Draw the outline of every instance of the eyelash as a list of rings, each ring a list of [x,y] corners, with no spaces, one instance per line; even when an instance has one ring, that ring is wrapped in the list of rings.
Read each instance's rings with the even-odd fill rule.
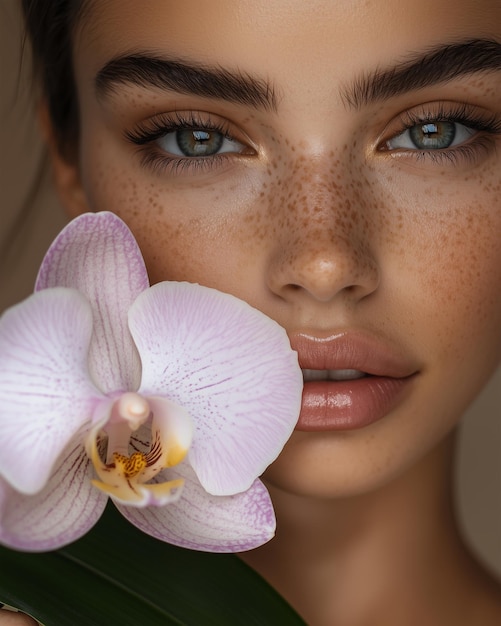
[[[395,153],[421,161],[428,159],[435,164],[447,164],[456,165],[461,161],[469,163],[477,159],[479,151],[491,149],[494,136],[501,134],[501,119],[494,114],[486,115],[473,110],[467,104],[459,104],[451,108],[441,104],[436,111],[422,109],[418,111],[407,111],[399,116],[399,131],[395,133],[379,147],[380,152]],[[186,114],[177,112],[169,115],[165,114],[140,124],[125,133],[126,139],[137,146],[141,154],[141,165],[156,171],[167,172],[174,174],[203,172],[219,166],[238,153],[232,152],[196,157],[185,157],[166,154],[154,143],[167,134],[181,130],[204,130],[221,134],[227,140],[238,141],[230,134],[228,124],[218,120],[214,120],[209,116],[203,118],[192,112]],[[394,148],[385,147],[389,142],[414,127],[435,122],[446,122],[460,124],[476,132],[470,141],[452,148],[429,150]]]
[[[452,109],[443,104],[435,111],[427,111],[423,109],[419,111],[407,111],[400,116],[399,121],[400,130],[385,141],[379,151],[386,152],[396,152],[418,160],[430,159],[434,164],[442,164],[447,163],[455,165],[461,160],[468,163],[472,161],[477,157],[480,150],[487,150],[492,147],[492,142],[494,137],[501,134],[501,119],[494,114],[481,114],[477,111],[472,109],[466,104],[457,104]],[[415,150],[399,148],[392,149],[385,147],[387,143],[414,127],[434,122],[446,122],[460,124],[476,132],[470,140],[453,148],[422,150],[416,148]]]
[[[198,116],[193,112],[186,114],[177,112],[169,115],[165,114],[161,115],[144,123],[139,124],[133,129],[125,133],[126,139],[137,146],[141,154],[141,164],[156,171],[178,174],[185,172],[202,172],[223,164],[230,157],[239,154],[234,152],[225,152],[208,156],[192,157],[185,157],[173,155],[169,155],[156,146],[155,142],[168,134],[181,130],[201,130],[220,134],[223,138],[244,144],[232,136],[229,131],[229,125],[220,121],[213,120],[208,116],[204,118]]]

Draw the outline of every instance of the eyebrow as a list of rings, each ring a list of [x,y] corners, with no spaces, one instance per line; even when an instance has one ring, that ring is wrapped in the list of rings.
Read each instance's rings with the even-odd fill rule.
[[[477,73],[501,70],[501,44],[493,40],[479,39],[473,39],[468,41],[440,46],[429,49],[423,54],[415,55],[389,69],[381,69],[369,74],[363,75],[342,91],[342,97],[345,103],[351,107],[357,109],[374,102],[383,101],[409,91],[412,91],[436,84],[448,82],[457,78]]]
[[[255,108],[277,111],[277,98],[272,85],[265,80],[237,71],[231,71],[224,68],[190,64],[182,60],[167,58],[145,53],[135,53],[113,58],[100,69],[95,78],[95,87],[98,98],[102,98],[115,91],[117,85],[128,84],[149,88],[159,88],[186,94],[193,94],[207,98],[214,98],[251,106]]]

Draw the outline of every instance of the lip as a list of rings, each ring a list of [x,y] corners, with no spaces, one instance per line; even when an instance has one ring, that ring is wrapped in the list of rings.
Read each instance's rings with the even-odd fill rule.
[[[318,337],[304,333],[290,334],[291,347],[298,352],[299,365],[302,369],[325,370],[360,370],[370,375],[363,378],[337,381],[327,380],[305,382],[303,392],[301,410],[296,430],[309,432],[324,431],[349,430],[362,428],[382,419],[403,401],[418,372],[416,365],[400,350],[371,335],[359,332],[344,331],[325,337]]]

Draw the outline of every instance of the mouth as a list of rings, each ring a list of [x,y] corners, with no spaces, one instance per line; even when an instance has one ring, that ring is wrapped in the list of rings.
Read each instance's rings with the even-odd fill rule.
[[[418,371],[414,363],[397,349],[372,336],[361,333],[344,332],[325,338],[319,338],[301,333],[291,336],[291,345],[297,352],[303,375],[304,385],[301,410],[296,430],[312,432],[319,431],[352,430],[366,427],[384,418],[401,404]]]
[[[336,381],[355,380],[368,376],[368,374],[359,370],[351,369],[325,370],[304,369],[302,370],[304,383],[305,382],[324,380]]]

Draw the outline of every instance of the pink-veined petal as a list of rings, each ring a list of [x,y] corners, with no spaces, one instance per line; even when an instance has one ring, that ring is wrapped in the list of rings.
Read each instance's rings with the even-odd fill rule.
[[[91,375],[96,383],[105,393],[137,389],[140,378],[140,362],[127,326],[127,312],[133,301],[149,284],[144,262],[138,246],[129,229],[121,219],[109,212],[85,214],[70,222],[55,240],[46,255],[40,269],[36,284],[36,290],[59,286],[76,288],[85,295],[92,305],[94,317],[94,332],[89,355],[89,364]]]
[[[82,536],[98,521],[106,505],[107,497],[92,486],[90,480],[93,475],[92,467],[84,452],[80,438],[75,438],[58,461],[53,474],[43,490],[32,496],[21,495],[0,478],[0,543],[15,549],[34,552],[53,550],[68,544]]]
[[[246,490],[278,455],[292,432],[299,414],[303,383],[296,353],[292,351],[286,333],[279,325],[246,303],[230,295],[189,283],[159,283],[140,295],[129,312],[129,324],[141,357],[143,373],[140,391],[146,395],[163,395],[188,410],[194,423],[195,432],[189,455],[190,462],[206,490],[216,495],[228,495]]]
[[[269,494],[260,480],[256,480],[246,492],[230,496],[212,496],[203,489],[191,467],[187,462],[164,472],[169,478],[181,477],[185,479],[185,485],[180,500],[164,507],[153,507],[138,509],[117,505],[121,513],[133,524],[144,532],[163,541],[186,548],[210,552],[241,552],[255,548],[267,542],[274,536],[275,526],[275,518]],[[159,476],[159,480],[165,480],[165,476]]]
[[[82,295],[73,290],[60,288],[40,292],[5,312],[0,321],[0,473],[16,490],[29,494],[39,491],[47,481],[57,459],[70,440],[91,418],[94,410],[101,400],[101,394],[93,385],[87,372],[87,355],[92,329],[92,315],[90,307]]]

